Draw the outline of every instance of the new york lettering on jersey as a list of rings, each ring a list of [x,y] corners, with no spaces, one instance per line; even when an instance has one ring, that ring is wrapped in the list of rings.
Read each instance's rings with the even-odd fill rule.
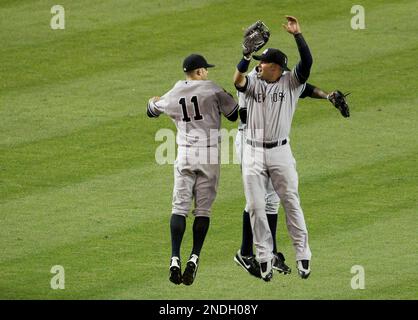
[[[247,137],[253,140],[264,142],[271,142],[286,139],[290,134],[292,120],[300,93],[304,90],[305,84],[295,86],[294,71],[284,73],[280,79],[276,82],[270,83],[260,79],[255,74],[247,76],[247,87],[245,93],[247,100]]]
[[[275,92],[271,94],[269,94],[270,99],[272,103],[275,103],[279,101],[282,102],[285,96],[285,93],[282,91],[279,92]],[[257,103],[262,103],[265,101],[266,97],[266,95],[262,93],[257,93],[254,95],[254,99],[255,99]]]

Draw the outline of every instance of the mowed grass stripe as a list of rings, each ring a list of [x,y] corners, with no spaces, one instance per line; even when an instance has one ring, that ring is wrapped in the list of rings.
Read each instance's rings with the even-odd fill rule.
[[[71,189],[67,188],[53,194],[49,193],[39,197],[31,197],[24,202],[20,201],[3,207],[2,225],[7,232],[2,234],[2,242],[5,248],[3,260],[15,259],[27,254],[37,254],[43,250],[58,246],[64,243],[73,242],[126,228],[136,224],[141,224],[154,219],[159,216],[168,216],[170,212],[170,200],[171,186],[166,184],[166,179],[159,179],[156,189],[164,191],[163,201],[156,202],[144,189],[131,184],[123,185],[123,179],[130,175],[136,180],[137,176],[130,173],[110,180],[103,185],[98,180],[96,184],[86,183]],[[338,186],[339,191],[344,192],[345,197],[327,192],[330,188],[327,183],[322,183],[324,190],[322,198],[318,198],[314,192],[310,193],[312,185],[307,183],[303,204],[308,222],[312,226],[314,235],[323,232],[333,232],[343,229],[348,229],[347,224],[353,223],[353,228],[357,223],[371,223],[376,219],[389,214],[392,209],[398,209],[409,205],[405,204],[381,202],[371,203],[366,207],[353,204],[348,211],[345,206],[346,199],[352,199],[352,194],[350,188]],[[213,210],[215,220],[228,221],[226,217],[240,215],[244,202],[243,193],[236,192],[227,199],[218,198]],[[334,225],[323,230],[329,215],[333,217]],[[115,186],[113,191],[105,192],[108,183]],[[227,232],[225,235],[219,234],[220,239],[228,240],[229,236]],[[225,192],[231,187],[227,185],[222,187],[220,193]],[[354,184],[359,192],[364,192],[361,185]],[[324,200],[335,201],[336,205],[330,205]],[[226,208],[224,204],[231,204],[231,209]],[[387,199],[389,195],[383,194],[382,198]],[[318,186],[316,181],[313,186]],[[348,175],[347,180],[352,178]]]
[[[318,262],[328,265],[326,269],[338,283],[341,273],[347,272],[347,280],[352,280],[348,273],[353,265],[362,265],[365,269],[366,290],[362,293],[350,289],[350,282],[346,282],[349,289],[346,295],[336,294],[337,299],[354,299],[371,297],[375,299],[416,299],[416,282],[418,278],[417,268],[418,264],[414,254],[418,249],[414,228],[414,223],[416,211],[415,207],[405,208],[398,208],[387,208],[391,215],[378,219],[372,224],[366,224],[355,230],[348,230],[322,237],[319,245],[326,250],[326,254],[318,257]],[[394,292],[393,288],[398,282],[403,288],[402,292]],[[410,282],[404,282],[408,278]],[[345,249],[341,249],[345,244]]]
[[[61,245],[87,239],[132,227],[154,219],[160,216],[167,216],[171,212],[172,170],[164,169],[156,171],[145,168],[127,171],[111,176],[106,176],[82,183],[16,200],[0,206],[2,214],[0,218],[2,226],[0,237],[3,249],[3,253],[0,262],[42,252]]]
[[[110,25],[114,25],[156,16],[163,16],[173,12],[177,12],[199,7],[206,6],[215,0],[204,0],[198,1],[186,0],[164,0],[163,3],[147,0],[138,1],[126,0],[113,1],[105,0],[94,0],[87,3],[78,1],[64,1],[59,3],[64,7],[66,14],[66,30],[70,29],[73,32],[82,32],[93,29],[99,29]],[[3,1],[0,4],[0,14],[5,31],[0,39],[9,43],[9,48],[13,46],[25,46],[51,40],[49,38],[45,39],[41,34],[25,32],[30,28],[33,30],[35,24],[41,31],[50,31],[49,22],[52,15],[50,12],[52,5],[49,1],[18,1]],[[56,33],[63,37],[66,33]],[[19,37],[15,36],[19,32]]]
[[[160,79],[147,78],[147,83],[139,83],[135,78],[135,73],[120,70],[118,76],[110,78],[106,73],[99,77],[87,78],[77,86],[68,81],[62,85],[46,86],[35,92],[31,92],[24,102],[22,100],[25,95],[5,96],[5,107],[2,112],[2,117],[6,123],[2,126],[5,142],[10,143],[30,139],[29,137],[23,137],[28,130],[35,130],[33,137],[39,136],[44,137],[50,132],[56,135],[70,130],[74,126],[90,124],[108,120],[110,115],[124,116],[127,112],[135,113],[133,106],[127,109],[126,105],[145,102],[148,96],[147,92],[155,93],[156,84],[161,83]],[[354,110],[358,112],[358,106],[365,107],[387,98],[385,94],[381,94],[380,90],[368,91],[368,81],[361,78],[350,84],[341,83],[341,73],[351,72],[353,68],[357,70],[366,70],[374,64],[378,75],[375,81],[384,81],[391,85],[394,81],[406,84],[394,93],[401,97],[412,94],[412,75],[409,71],[414,62],[410,47],[399,54],[390,55],[385,62],[391,62],[396,80],[391,77],[385,77],[385,72],[379,67],[383,60],[378,60],[373,57],[359,64],[336,67],[328,64],[321,67],[322,60],[326,58],[321,55],[313,67],[318,69],[312,75],[310,81],[322,87],[334,87],[340,85],[355,93],[349,98]],[[137,72],[138,79],[147,73],[139,68]],[[66,104],[70,104],[71,108],[62,107]],[[225,77],[225,71],[218,74]],[[385,50],[378,52],[384,56]],[[162,91],[168,89],[168,82],[165,87]],[[366,96],[367,100],[359,99]],[[327,68],[332,68],[329,72]]]
[[[75,246],[62,247],[45,255],[41,254],[21,261],[19,265],[26,267],[15,269],[8,268],[9,272],[2,279],[13,276],[19,279],[20,284],[14,290],[32,297],[57,298],[107,298],[152,299],[177,299],[180,295],[185,299],[191,298],[202,299],[243,299],[243,295],[253,299],[307,299],[364,298],[368,296],[367,291],[353,291],[350,286],[351,274],[351,267],[356,264],[362,265],[366,268],[367,289],[376,290],[381,298],[392,293],[386,287],[390,288],[401,279],[408,278],[413,280],[417,278],[416,267],[410,253],[416,250],[416,244],[411,243],[409,236],[413,231],[414,210],[401,210],[400,214],[354,230],[342,231],[310,242],[314,253],[313,274],[309,281],[301,281],[295,273],[287,277],[277,274],[273,281],[272,286],[266,287],[264,282],[252,278],[234,264],[232,258],[236,248],[223,245],[211,238],[206,244],[198,279],[192,287],[175,287],[167,281],[167,252],[161,252],[158,248],[168,251],[169,235],[165,234],[159,239],[138,227],[105,238],[79,243]],[[50,290],[48,268],[57,261],[67,266],[67,290],[60,292]],[[379,259],[385,261],[396,256],[397,268],[388,273],[387,265],[376,263]],[[225,291],[225,280],[230,284],[242,283],[245,278],[247,285],[237,290]],[[289,264],[293,267],[293,250],[287,245],[285,251]],[[413,291],[406,290],[397,297],[413,298]],[[24,288],[25,280],[29,277],[34,280],[30,288]],[[389,229],[397,233],[394,238],[387,238]],[[13,296],[13,290],[8,289],[3,295]],[[152,230],[163,232],[155,223]],[[190,235],[186,233],[186,241],[190,242]],[[386,274],[384,285],[382,281],[382,274]],[[399,253],[399,248],[409,248]],[[157,219],[160,223],[168,219]],[[407,285],[412,290],[413,284]],[[382,240],[386,245],[382,246]],[[187,251],[183,249],[185,256]]]
[[[133,170],[53,191],[41,195],[29,197],[2,205],[2,225],[6,231],[2,236],[2,242],[5,246],[3,261],[38,253],[65,243],[71,243],[109,233],[118,232],[137,224],[141,225],[158,217],[169,216],[171,205],[172,169],[168,166],[155,169],[151,167],[140,170]],[[349,170],[302,179],[301,195],[306,217],[313,239],[344,230],[355,228],[359,225],[370,224],[389,216],[396,210],[415,207],[416,181],[416,172],[410,162],[414,157],[409,154],[402,157],[387,159],[364,166],[352,168]],[[235,217],[240,215],[245,202],[239,176],[234,177],[238,170],[223,170],[221,177],[220,194],[213,208],[215,221],[231,222],[228,218],[229,214]],[[228,241],[230,234],[226,231],[218,234],[218,239]],[[149,189],[143,184],[149,180],[153,180],[153,188]],[[318,186],[321,186],[321,194],[317,193]],[[238,231],[241,226],[232,224]],[[332,225],[326,223],[332,217]],[[157,195],[162,201],[156,202]],[[370,177],[375,177],[371,184]]]
[[[104,118],[108,120],[108,113],[115,113],[114,109],[120,109],[122,105],[138,99],[130,92],[130,88],[136,89],[140,98],[142,92],[162,92],[168,88],[151,90],[147,88],[158,88],[158,83],[161,83],[160,79],[153,78],[149,75],[146,77],[147,81],[140,84],[137,80],[146,75],[144,70],[138,69],[138,75],[133,74],[127,77],[126,75],[127,71],[122,71],[121,68],[132,68],[136,64],[126,64],[118,69],[119,73],[114,74],[113,70],[109,70],[113,76],[106,75],[107,69],[101,71],[95,70],[89,70],[90,75],[87,82],[82,82],[78,88],[73,86],[68,80],[68,74],[62,71],[57,73],[66,77],[59,80],[58,83],[62,83],[62,87],[58,85],[50,86],[37,87],[36,98],[32,93],[28,100],[29,105],[26,109],[33,109],[33,113],[28,110],[21,112],[21,95],[14,97],[6,98],[6,108],[2,115],[7,123],[2,127],[19,128],[24,122],[25,128],[17,131],[17,134],[10,131],[5,131],[6,141],[13,142],[17,140],[21,140],[20,136],[24,135],[27,130],[35,129],[39,134],[38,124],[45,131],[50,131],[53,126],[57,132],[63,127],[64,132],[69,130],[68,126],[90,123],[100,121]],[[318,77],[322,72],[328,68],[335,68],[335,64],[331,63],[326,54],[331,50],[320,50],[319,59],[315,59],[314,70],[310,81],[321,86],[337,85],[341,83],[340,76],[342,71],[339,67],[331,72],[326,71],[326,74],[322,77]],[[359,97],[363,94],[365,86],[359,79],[355,84],[350,85],[350,90],[355,92]],[[391,46],[383,45],[380,41],[366,46],[372,48],[379,47],[379,54],[393,50]],[[360,70],[365,70],[363,64],[350,69],[350,73],[358,72],[358,78],[362,78]],[[358,41],[370,41],[370,39],[360,36],[353,36],[353,45],[358,46]],[[106,77],[106,81],[90,78],[91,74],[98,75],[94,72],[101,72],[101,77]],[[350,50],[350,46],[345,48],[335,48],[341,51],[341,56],[346,56],[345,51]],[[229,78],[223,71],[215,74],[229,80],[225,83],[230,83]],[[71,111],[61,106],[67,102],[72,106]],[[226,55],[223,47],[216,51],[222,56]],[[170,56],[163,57],[163,62],[160,58],[160,64],[165,61],[166,65],[171,66],[166,61]],[[292,46],[290,52],[297,53],[294,49],[294,42],[288,44]],[[324,41],[316,41],[314,37],[311,44],[322,43]],[[383,97],[376,92],[374,97],[381,98]],[[402,45],[408,45],[411,43],[405,40]],[[98,107],[104,104],[110,104],[104,108]],[[32,123],[32,127],[27,127],[27,122]],[[405,66],[405,61],[402,62],[398,66]],[[144,101],[151,94],[145,94]],[[394,34],[393,30],[389,30],[389,34]],[[101,86],[101,90],[97,91],[97,86]],[[47,112],[43,112],[46,106],[48,106]],[[19,86],[19,92],[24,90]],[[84,87],[91,88],[90,90],[83,89]],[[404,90],[404,92],[410,93],[410,90]],[[350,60],[345,60],[345,63],[350,62]],[[112,93],[109,98],[107,93]],[[370,93],[364,95],[370,97]],[[39,104],[42,107],[34,107]],[[327,80],[333,79],[332,83]],[[343,84],[345,88],[349,85]],[[57,72],[53,70],[55,76]],[[85,94],[80,96],[80,92]],[[23,118],[22,114],[27,114]],[[64,118],[63,114],[68,114]],[[354,35],[360,34],[353,32]],[[179,55],[178,60],[182,59]],[[67,93],[71,93],[69,97]],[[128,112],[132,112],[131,108]]]
[[[146,78],[149,72],[146,68],[134,69],[128,70],[121,70],[117,72],[111,72],[93,73],[89,76],[77,79],[22,90],[18,92],[11,92],[4,95],[4,104],[0,110],[2,121],[0,145],[6,147],[14,147],[20,144],[66,135],[72,132],[90,127],[94,127],[107,122],[121,120],[120,118],[144,115],[149,92],[156,94],[155,87],[161,84],[161,80]],[[166,82],[164,90],[168,90],[171,83]],[[26,132],[31,132],[30,136]]]
[[[391,290],[385,290],[386,285],[393,286],[396,282],[405,277],[412,279],[417,279],[416,266],[410,255],[414,250],[409,237],[413,232],[413,210],[400,211],[400,215],[378,221],[374,224],[360,227],[356,230],[347,230],[324,238],[310,241],[315,256],[313,267],[316,272],[309,282],[302,282],[294,272],[289,278],[277,274],[272,287],[266,287],[264,282],[250,277],[233,262],[232,257],[238,247],[228,244],[220,245],[225,242],[208,241],[196,286],[188,288],[179,288],[170,286],[164,274],[167,268],[165,260],[161,259],[161,270],[155,274],[162,274],[161,279],[162,283],[154,283],[153,277],[144,285],[152,293],[145,295],[151,299],[176,299],[180,293],[185,299],[240,299],[247,297],[254,299],[302,299],[361,298],[369,296],[367,291],[362,293],[351,289],[350,282],[352,275],[349,271],[354,264],[362,264],[366,268],[368,288],[379,292],[380,297],[391,296]],[[132,284],[132,288],[124,288],[110,297],[135,298],[144,298],[139,292],[143,291],[142,284]],[[395,255],[399,267],[386,277],[388,281],[382,282],[382,274],[386,273],[387,264],[376,265],[375,261],[381,258],[386,259]],[[295,272],[293,249],[285,246],[284,250],[289,264]],[[398,238],[389,240],[385,238],[389,229],[403,233]],[[411,290],[406,290],[398,296],[411,299],[415,293]],[[363,245],[368,241],[370,234],[376,235],[372,246]],[[405,248],[409,246],[410,251],[398,254],[399,248]],[[237,290],[230,290],[231,285],[225,285],[230,282]],[[387,246],[380,246],[381,241],[385,241]],[[409,227],[408,231],[403,227],[406,223]],[[164,287],[164,282],[167,282],[165,290],[160,290]],[[215,295],[213,287],[217,288]],[[408,287],[413,288],[412,282]]]
[[[145,69],[136,71],[122,72],[112,79],[107,75],[105,79],[95,76],[64,85],[52,85],[39,92],[35,90],[19,95],[5,95],[5,105],[0,112],[4,122],[1,129],[2,137],[0,141],[5,147],[55,136],[61,136],[88,126],[94,126],[118,118],[143,114],[147,98],[146,91],[156,93],[151,88],[162,81],[148,81],[141,85],[135,77],[146,73]],[[413,96],[413,88],[414,84],[413,75],[409,71],[414,59],[409,48],[400,53],[383,57],[383,61],[392,67],[393,71],[387,74],[374,59],[369,59],[348,69],[344,67],[337,68],[329,72],[319,74],[313,73],[309,82],[324,88],[333,88],[334,84],[338,83],[341,73],[346,74],[355,72],[358,78],[351,86],[344,85],[345,90],[349,88],[353,93],[348,99],[352,110],[352,117],[356,117],[359,111],[373,107],[380,108],[395,98],[401,103]],[[324,118],[334,119],[339,116],[336,110],[330,112],[331,105],[326,101],[313,101],[308,98],[300,101],[298,111],[295,116],[295,123],[298,127],[302,121],[317,121]],[[367,78],[362,78],[363,71],[373,67],[376,84],[391,86],[401,83],[403,84],[395,91],[382,92],[378,90],[370,91]],[[168,90],[169,83],[165,83],[167,87],[163,90]],[[27,131],[31,131],[32,135],[27,135]]]
[[[153,136],[146,133],[147,128],[140,124],[145,120],[145,115],[138,117],[126,118],[100,126],[77,132],[68,136],[46,140],[13,149],[7,149],[2,152],[2,161],[3,165],[2,180],[12,181],[16,186],[5,185],[2,189],[2,198],[3,202],[8,196],[14,197],[27,195],[31,191],[38,192],[44,188],[63,186],[85,180],[96,175],[104,175],[113,173],[118,170],[142,165],[154,162]],[[141,135],[139,128],[144,128]]]
[[[210,19],[215,23],[219,21],[230,37],[237,33],[230,32],[231,28],[226,25],[230,19],[224,19],[228,12],[224,10],[218,12],[219,4],[215,3],[205,8],[194,8],[184,11],[167,14],[164,10],[159,16],[164,18],[164,23],[159,24],[159,28],[155,30],[156,17],[152,15],[133,21],[122,22],[102,28],[79,32],[69,33],[63,39],[59,32],[51,32],[48,25],[44,28],[45,36],[59,43],[58,47],[51,46],[51,42],[43,43],[37,42],[37,46],[33,46],[24,49],[12,50],[4,57],[5,67],[9,66],[6,61],[10,61],[11,71],[18,67],[21,70],[31,70],[23,75],[17,72],[19,78],[10,86],[6,84],[14,79],[10,77],[4,79],[6,83],[3,88],[20,88],[25,85],[38,85],[62,79],[56,75],[65,74],[66,79],[77,77],[104,69],[127,66],[131,67],[140,64],[149,57],[153,57],[154,61],[163,55],[167,58],[173,58],[188,45],[190,49],[206,47],[208,43],[213,43],[209,47],[222,42],[229,43],[232,38],[226,41],[224,33],[202,33],[200,28],[196,28],[196,21],[184,18],[203,11],[208,12]],[[175,29],[178,20],[182,20],[184,27],[178,31],[176,44],[172,40],[171,30]],[[43,59],[34,66],[28,58],[41,53]],[[314,30],[316,23],[330,23],[317,20],[305,22]],[[384,12],[390,16],[393,14],[388,7]],[[403,11],[410,8],[410,4],[402,6]],[[352,56],[348,56],[345,62],[352,62]],[[192,45],[188,44],[190,38],[194,39]],[[334,20],[339,23],[342,18],[338,17]],[[290,36],[285,42],[291,42]],[[292,50],[293,54],[297,55],[296,50]],[[16,65],[16,61],[20,62],[21,66]],[[146,50],[142,47],[146,42]],[[342,32],[348,31],[343,27]],[[315,37],[311,40],[315,44]],[[402,46],[409,42],[402,42]],[[383,50],[392,47],[386,46]],[[161,50],[163,45],[166,50]],[[184,51],[180,56],[184,56]]]
[[[351,64],[343,64],[334,67],[326,66],[322,69],[318,69],[319,73],[313,72],[309,82],[327,90],[330,85],[333,88],[343,86],[342,90],[353,94],[347,98],[352,109],[352,115],[355,116],[356,111],[362,111],[367,108],[378,106],[383,106],[394,101],[401,104],[408,100],[416,100],[413,89],[416,83],[413,72],[411,72],[411,68],[413,68],[415,56],[418,51],[418,44],[411,44],[411,45],[398,51],[379,55],[378,57],[370,55],[365,56],[362,62]],[[355,80],[348,83],[341,80],[341,75],[353,76]],[[382,90],[382,88],[391,88],[394,90]],[[386,68],[381,68],[383,62]]]
[[[208,10],[193,7],[189,10],[179,12],[173,11],[131,21],[123,22],[98,29],[94,29],[81,32],[72,32],[70,28],[63,39],[59,32],[49,31],[49,23],[44,31],[46,38],[51,40],[26,47],[7,50],[3,51],[4,70],[10,76],[5,78],[1,90],[7,90],[42,85],[63,80],[66,81],[105,70],[109,70],[122,68],[129,69],[139,66],[147,66],[147,61],[155,63],[160,59],[178,61],[184,58],[184,48],[192,37],[194,45],[188,49],[203,48],[207,44],[221,39],[221,34],[202,33],[201,28],[197,28],[198,22],[187,18],[191,16]],[[178,29],[178,40],[174,43],[172,33],[173,29]],[[32,63],[34,55],[40,58],[37,64]],[[182,23],[182,28],[177,28],[179,19]],[[155,29],[155,24],[159,22],[159,27]],[[13,72],[17,70],[26,72]],[[57,43],[56,47],[52,43]]]

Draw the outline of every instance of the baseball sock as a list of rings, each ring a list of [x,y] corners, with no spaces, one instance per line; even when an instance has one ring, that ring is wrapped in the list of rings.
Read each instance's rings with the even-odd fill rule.
[[[195,218],[193,226],[193,245],[192,254],[197,254],[195,255],[199,256],[209,227],[210,222],[210,218],[208,217],[199,216]]]
[[[176,256],[180,258],[180,250],[181,244],[186,227],[186,217],[181,215],[173,214],[172,214],[170,222],[171,235],[172,249],[172,257]]]
[[[242,238],[241,251],[241,255],[246,256],[252,256],[253,254],[253,237],[250,218],[249,213],[244,210],[243,215],[243,221]]]
[[[278,218],[278,214],[267,214],[267,217],[270,230],[272,235],[273,241],[273,252],[276,253],[277,253],[276,234],[277,222]]]

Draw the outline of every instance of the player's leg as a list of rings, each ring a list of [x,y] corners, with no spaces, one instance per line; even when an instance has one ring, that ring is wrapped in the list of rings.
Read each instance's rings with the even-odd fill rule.
[[[260,265],[261,275],[264,280],[268,281],[272,278],[271,265],[273,256],[272,252],[273,248],[273,242],[265,210],[265,195],[268,178],[265,170],[264,153],[264,149],[260,148],[255,148],[247,144],[244,145],[243,171],[244,190],[248,207],[253,234],[253,240],[256,250],[256,258]]]
[[[271,183],[271,179],[269,179],[267,187],[265,199],[266,203],[266,211],[269,227],[272,234],[273,244],[273,252],[274,256],[273,263],[273,268],[281,273],[287,274],[291,273],[291,268],[286,265],[284,256],[281,252],[277,252],[276,235],[278,216],[278,208],[280,204],[280,200]],[[243,213],[242,241],[241,247],[235,255],[234,257],[234,261],[252,275],[260,278],[260,272],[258,264],[254,263],[253,244],[253,237],[250,219],[247,205]]]
[[[280,200],[271,183],[271,179],[268,179],[265,198],[266,210],[267,217],[270,230],[272,234],[273,242],[273,253],[277,253],[276,235],[277,223],[278,215],[277,214]],[[250,219],[247,204],[243,213],[242,243],[241,244],[240,254],[244,256],[253,256],[253,237]]]
[[[180,251],[181,243],[186,225],[186,218],[190,210],[193,199],[193,187],[195,183],[196,177],[195,173],[191,171],[186,167],[180,167],[175,163],[174,176],[173,201],[172,202],[172,216],[170,222],[170,226],[172,242],[172,256],[176,256],[180,257]]]
[[[281,273],[286,274],[291,274],[291,269],[285,262],[285,258],[283,254],[277,250],[277,236],[276,236],[278,217],[278,211],[280,203],[280,199],[278,195],[274,189],[271,179],[269,179],[266,192],[266,212],[271,233],[272,233],[273,243],[273,253],[274,257],[273,262],[273,268]]]
[[[272,234],[273,242],[273,252],[276,253],[277,251],[276,234],[278,215],[278,208],[280,203],[280,199],[275,190],[274,189],[271,179],[269,177],[266,189],[265,199],[266,211],[268,221],[270,230]]]
[[[195,235],[193,245],[192,254],[199,255],[209,227],[212,205],[216,197],[220,172],[220,164],[202,164],[196,174],[196,180],[193,191],[195,202],[195,208],[193,212],[195,219],[193,230]],[[215,149],[214,147],[209,149]]]
[[[182,284],[181,261],[180,250],[181,244],[186,227],[186,217],[182,215],[172,214],[170,222],[171,239],[172,251],[170,262],[169,273],[169,280],[176,284]]]
[[[253,237],[251,223],[249,214],[247,206],[246,206],[243,212],[242,217],[242,240],[240,249],[236,253],[234,257],[234,261],[245,270],[257,278],[261,278],[259,265],[255,258],[253,251]],[[239,128],[235,140],[235,148],[238,161],[241,165],[243,156],[243,128]]]
[[[250,219],[247,204],[243,212],[242,219],[242,240],[241,247],[239,255],[246,256],[253,256],[253,238]],[[235,141],[235,149],[237,158],[241,166],[242,163],[243,153],[243,129],[239,129],[236,136]]]
[[[181,244],[186,227],[186,216],[177,214],[172,214],[171,217],[170,222],[171,240],[172,248],[172,252],[171,257],[181,257],[180,252]]]
[[[242,241],[240,250],[235,254],[234,261],[252,275],[259,278],[261,277],[259,265],[254,261],[253,246],[253,236],[250,219],[248,205],[246,205],[243,214]],[[278,269],[274,266],[282,262],[277,259],[276,240],[277,214],[278,207],[280,202],[276,192],[275,192],[270,179],[269,179],[266,191],[265,199],[266,205],[266,211],[269,227],[272,234],[273,244],[273,255],[274,253],[273,268]]]
[[[248,206],[246,205],[242,215],[242,239],[240,251],[240,254],[244,256],[252,256],[254,255],[253,250],[253,237],[250,218]]]
[[[265,197],[266,207],[266,211],[268,222],[269,227],[272,235],[273,241],[273,252],[277,253],[276,233],[278,216],[277,212],[280,202],[280,200],[272,185],[271,181],[269,178]],[[253,238],[250,219],[247,204],[243,214],[243,225],[242,234],[241,255],[248,256],[253,255]]]
[[[273,149],[268,159],[270,174],[272,178],[273,185],[280,198],[286,214],[286,222],[289,234],[290,234],[296,254],[296,260],[300,276],[305,278],[310,274],[309,262],[311,259],[311,253],[308,242],[308,233],[302,209],[300,204],[300,200],[298,190],[298,175],[296,169],[296,163],[291,151],[289,143]],[[301,263],[303,261],[308,266],[301,271]]]
[[[253,251],[253,236],[250,218],[247,205],[243,213],[242,239],[241,247],[236,253],[234,257],[234,261],[245,270],[253,276],[258,277],[256,278],[261,278],[260,267],[258,263],[255,258]]]
[[[193,198],[193,187],[195,183],[195,174],[190,170],[190,166],[181,159],[183,154],[179,148],[178,157],[174,165],[174,181],[172,207],[172,213],[170,221],[170,226],[172,250],[169,270],[170,270],[169,280],[176,284],[182,283],[181,266],[181,257],[180,250],[183,237],[186,227],[186,218],[190,209]]]
[[[186,266],[186,268],[183,274],[183,283],[186,285],[191,285],[194,281],[198,269],[200,253],[207,234],[209,228],[210,220],[209,216],[196,216],[194,220],[193,227],[193,246],[191,254]]]
[[[196,181],[193,190],[195,201],[195,209],[192,211],[195,216],[193,227],[193,248],[185,270],[183,274],[183,283],[190,286],[194,281],[198,268],[201,250],[203,246],[209,227],[210,223],[211,207],[216,197],[220,171],[220,164],[201,164],[196,172]]]

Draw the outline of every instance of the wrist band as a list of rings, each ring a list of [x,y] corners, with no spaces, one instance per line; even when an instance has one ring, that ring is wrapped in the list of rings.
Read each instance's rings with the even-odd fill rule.
[[[247,60],[244,56],[240,61],[237,66],[237,70],[241,73],[245,73],[248,69],[250,62],[251,58]]]

